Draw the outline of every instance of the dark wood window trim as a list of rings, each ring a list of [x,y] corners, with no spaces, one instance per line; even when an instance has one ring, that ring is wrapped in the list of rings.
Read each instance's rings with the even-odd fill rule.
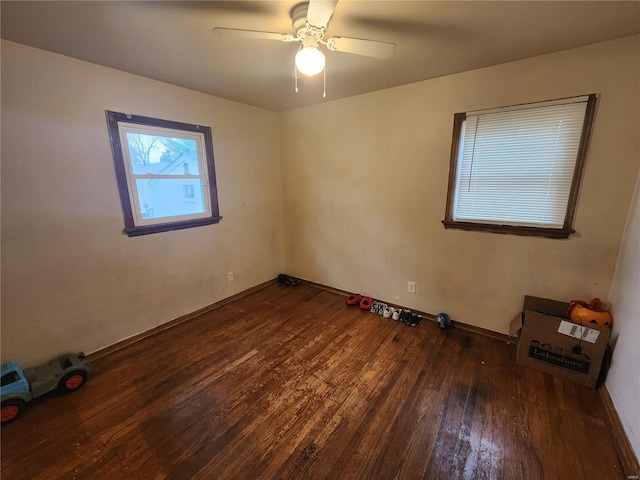
[[[592,93],[588,97],[581,137],[576,163],[565,216],[563,228],[559,229],[492,224],[455,221],[453,219],[453,205],[455,192],[456,176],[458,168],[459,147],[462,125],[466,118],[466,113],[455,113],[454,118],[451,153],[445,218],[442,222],[446,229],[453,229],[528,236],[535,236],[559,239],[566,239],[576,231],[572,228],[576,205],[594,119],[597,95]]]
[[[219,214],[219,210],[213,151],[212,131],[210,127],[196,125],[110,111],[106,111],[107,120],[116,176],[124,219],[125,227],[123,231],[130,237],[183,229],[219,223],[222,218]],[[209,184],[208,188],[211,211],[211,216],[196,219],[176,221],[149,225],[136,225],[132,208],[132,204],[127,183],[126,167],[123,155],[118,126],[119,122],[201,133],[204,138],[207,171]]]

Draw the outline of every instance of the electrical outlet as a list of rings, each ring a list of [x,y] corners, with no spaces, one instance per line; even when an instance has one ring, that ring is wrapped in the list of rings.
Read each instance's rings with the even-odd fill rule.
[[[409,281],[407,285],[407,292],[415,294],[416,292],[416,283],[411,281]]]
[[[228,281],[230,282],[234,280],[234,276],[233,272],[228,272],[227,277],[228,277]]]

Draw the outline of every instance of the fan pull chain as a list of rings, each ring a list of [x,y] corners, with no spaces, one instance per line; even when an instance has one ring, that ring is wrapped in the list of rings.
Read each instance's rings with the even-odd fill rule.
[[[326,98],[326,64],[325,67],[323,70],[323,98]]]
[[[298,84],[298,78],[297,71],[298,71],[297,67],[295,63],[295,57],[294,59],[294,72],[295,92],[298,93],[299,93]],[[300,44],[300,45],[298,48],[298,53],[302,48],[302,44]]]

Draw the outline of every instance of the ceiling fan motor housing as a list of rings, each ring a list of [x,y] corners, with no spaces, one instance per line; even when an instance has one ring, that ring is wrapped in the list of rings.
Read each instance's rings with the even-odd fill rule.
[[[307,2],[296,5],[291,11],[292,25],[294,30],[296,34],[306,26],[306,20],[308,8],[308,2]]]
[[[291,12],[292,24],[298,38],[304,42],[307,39],[311,37],[314,43],[308,46],[317,46],[318,41],[324,38],[325,26],[317,27],[310,24],[307,19],[308,9],[308,2],[304,2],[294,7]]]

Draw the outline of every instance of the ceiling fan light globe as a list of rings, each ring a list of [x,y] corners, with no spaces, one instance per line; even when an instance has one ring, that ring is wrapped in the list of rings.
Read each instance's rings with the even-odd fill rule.
[[[312,76],[318,74],[324,69],[325,63],[325,58],[323,53],[316,47],[304,47],[297,52],[295,59],[295,65],[300,72],[308,76]]]

